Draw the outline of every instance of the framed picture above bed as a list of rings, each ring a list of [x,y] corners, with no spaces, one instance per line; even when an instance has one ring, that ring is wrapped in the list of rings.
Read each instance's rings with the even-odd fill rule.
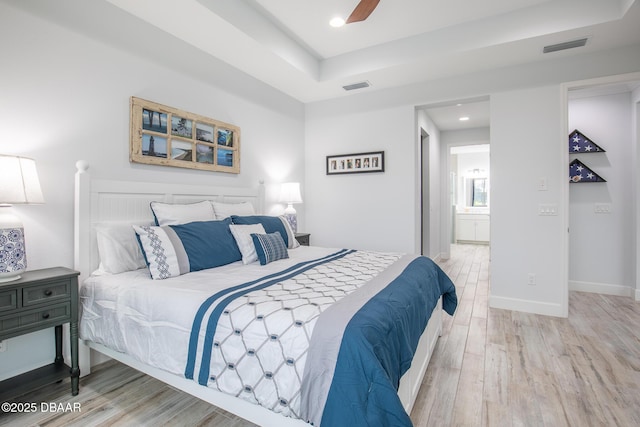
[[[378,152],[372,152],[351,154],[339,155],[331,155],[326,158],[326,175],[375,172],[384,172],[384,151],[380,151]]]
[[[135,97],[131,97],[130,106],[130,162],[161,165],[240,174],[240,128],[234,125]]]

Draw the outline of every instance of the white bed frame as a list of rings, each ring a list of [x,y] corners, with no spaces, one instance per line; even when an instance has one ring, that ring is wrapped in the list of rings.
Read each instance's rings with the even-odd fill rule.
[[[226,187],[104,180],[92,180],[88,171],[89,165],[80,160],[76,165],[75,190],[74,247],[75,267],[80,273],[80,283],[98,267],[99,262],[95,229],[96,225],[111,223],[138,223],[154,221],[148,204],[152,201],[161,201],[171,203],[186,203],[204,200],[212,200],[230,203],[248,201],[252,202],[258,213],[264,213],[264,184],[260,184],[254,188]],[[200,385],[194,381],[144,364],[127,355],[89,341],[82,341],[80,347],[80,367],[82,376],[89,374],[92,366],[90,349],[128,365],[169,385],[190,394],[258,425],[280,427],[309,427],[307,423],[282,416],[265,408]],[[440,302],[435,309],[420,341],[410,370],[402,377],[398,393],[407,412],[410,413],[417,395],[442,326],[442,311]]]

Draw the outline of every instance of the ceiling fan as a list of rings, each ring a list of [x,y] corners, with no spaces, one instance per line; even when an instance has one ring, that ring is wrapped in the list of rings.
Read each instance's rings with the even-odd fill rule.
[[[346,21],[347,24],[357,22],[363,21],[368,18],[371,13],[372,13],[379,3],[380,0],[361,0]]]

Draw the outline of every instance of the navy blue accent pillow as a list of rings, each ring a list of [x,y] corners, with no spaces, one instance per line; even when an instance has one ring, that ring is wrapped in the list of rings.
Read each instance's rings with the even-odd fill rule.
[[[234,224],[262,224],[267,234],[276,232],[280,233],[286,247],[290,248],[287,231],[280,217],[274,216],[264,216],[260,215],[248,216],[239,216],[233,215],[231,218]]]
[[[265,265],[271,262],[281,259],[289,258],[285,243],[281,236],[278,232],[267,234],[251,234],[259,261],[261,265]]]
[[[241,260],[242,256],[229,227],[232,221],[228,218],[220,221],[205,221],[169,226],[175,231],[181,242],[188,257],[190,267],[190,271],[196,271],[208,268],[212,268],[224,265]]]

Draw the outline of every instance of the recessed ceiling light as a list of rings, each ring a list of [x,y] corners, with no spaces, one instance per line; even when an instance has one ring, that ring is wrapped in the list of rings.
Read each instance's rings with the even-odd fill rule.
[[[332,27],[337,28],[342,27],[344,24],[345,26],[345,21],[343,18],[339,17],[333,17],[335,18],[331,19],[329,23]]]
[[[461,121],[468,121],[469,119],[469,117],[465,116],[461,117],[458,119]]]

